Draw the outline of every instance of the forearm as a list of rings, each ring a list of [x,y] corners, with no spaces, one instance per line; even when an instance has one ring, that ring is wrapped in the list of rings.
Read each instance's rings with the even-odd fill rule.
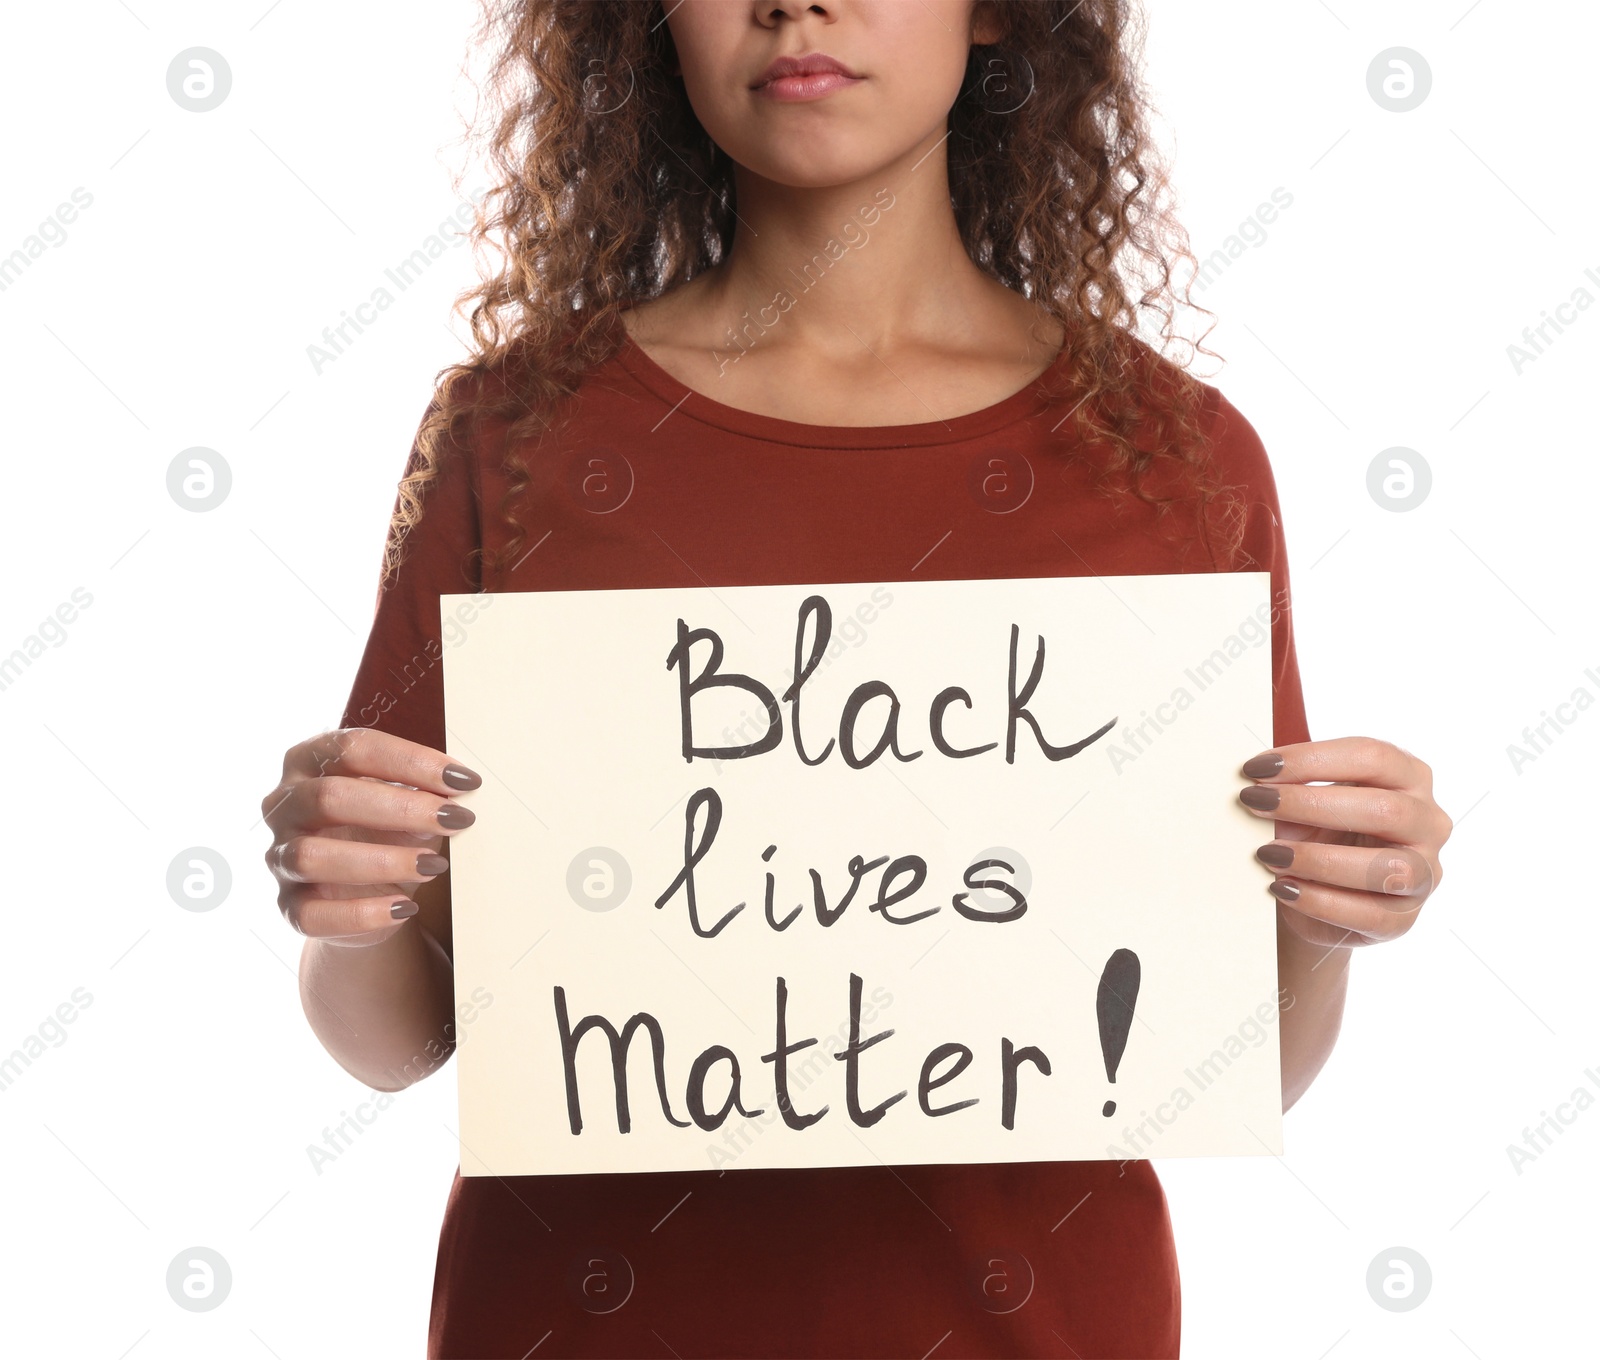
[[[344,1069],[373,1089],[395,1091],[416,1082],[442,1064],[454,1047],[453,982],[450,958],[432,936],[415,921],[377,945],[346,948],[328,940],[308,939],[302,954],[299,973],[302,1005],[310,1025],[325,1048]]]
[[[1312,945],[1288,929],[1280,918],[1278,926],[1278,953],[1280,1000],[1280,1054],[1284,1111],[1288,1110],[1308,1089],[1331,1054],[1339,1033],[1346,995],[1351,948]]]

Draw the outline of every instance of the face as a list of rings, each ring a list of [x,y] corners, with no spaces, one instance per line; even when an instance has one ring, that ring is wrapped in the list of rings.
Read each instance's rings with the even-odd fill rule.
[[[691,106],[713,140],[739,165],[771,181],[793,187],[819,188],[848,183],[875,172],[943,137],[948,113],[959,93],[971,43],[995,41],[998,35],[975,0],[670,0],[661,0]],[[780,58],[792,62],[787,74]]]

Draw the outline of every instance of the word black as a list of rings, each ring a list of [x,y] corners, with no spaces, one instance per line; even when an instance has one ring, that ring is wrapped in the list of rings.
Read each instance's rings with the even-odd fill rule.
[[[712,628],[690,629],[680,617],[677,641],[667,656],[666,667],[679,672],[683,759],[747,759],[776,749],[783,741],[784,727],[778,700],[770,689],[748,675],[721,672],[725,644]],[[859,684],[846,701],[839,721],[837,747],[846,765],[857,770],[871,765],[888,750],[903,763],[919,758],[924,751],[903,752],[899,745],[900,699],[887,683],[877,680]],[[753,742],[735,746],[702,747],[695,744],[690,704],[696,693],[721,686],[737,688],[759,700],[768,715],[768,730]],[[803,688],[824,657],[833,631],[831,609],[824,597],[813,595],[801,603],[797,623],[793,683],[783,692],[782,701],[791,705],[790,730],[798,756],[806,766],[818,765],[829,758],[836,744],[832,737],[816,756],[808,755],[801,731],[801,697]],[[1019,691],[1017,680],[1019,625],[1011,624],[1005,761],[1015,764],[1018,724],[1026,722],[1048,760],[1057,761],[1074,756],[1116,726],[1115,716],[1085,738],[1063,745],[1052,745],[1027,707],[1042,677],[1046,647],[1040,635],[1028,677]],[[944,732],[945,710],[958,699],[970,710],[972,697],[958,685],[942,689],[931,702],[928,722],[931,741],[940,753],[955,760],[975,757],[998,747],[998,741],[962,749],[951,745]],[[863,754],[857,747],[856,725],[863,708],[877,697],[889,700],[889,713],[875,744]],[[711,642],[711,656],[699,676],[690,676],[690,651],[701,640]],[[817,615],[817,630],[808,654],[805,641],[808,619]]]

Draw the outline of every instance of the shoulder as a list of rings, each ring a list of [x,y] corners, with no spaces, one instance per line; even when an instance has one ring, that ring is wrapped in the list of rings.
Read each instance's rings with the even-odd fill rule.
[[[1207,415],[1206,432],[1216,460],[1232,478],[1251,483],[1272,481],[1272,467],[1265,444],[1257,428],[1235,404],[1217,387],[1208,383],[1201,383],[1205,394]]]
[[[1257,427],[1217,384],[1200,378],[1142,343],[1137,361],[1147,366],[1141,381],[1151,400],[1170,412],[1184,405],[1194,412],[1200,446],[1189,445],[1182,472],[1170,465],[1162,472],[1186,488],[1197,487],[1206,534],[1221,550],[1220,560],[1230,564],[1226,569],[1241,570],[1282,560],[1284,532],[1277,481],[1267,447]]]
[[[1235,569],[1269,569],[1284,558],[1284,528],[1277,482],[1266,446],[1256,427],[1236,405],[1214,384],[1203,384],[1206,400],[1206,432],[1213,477],[1225,507],[1216,512],[1227,526],[1231,552],[1237,556]]]
[[[1220,387],[1179,367],[1176,363],[1151,351],[1151,362],[1159,375],[1150,384],[1155,393],[1169,392],[1180,383],[1196,395],[1189,399],[1196,403],[1203,453],[1218,484],[1238,489],[1248,501],[1266,500],[1276,503],[1276,488],[1270,456],[1258,429]]]
[[[1124,364],[1142,398],[1142,419],[1154,429],[1188,450],[1187,459],[1207,464],[1211,482],[1243,491],[1246,499],[1255,500],[1274,493],[1273,469],[1266,447],[1257,428],[1219,386],[1202,379],[1137,336],[1132,338]]]
[[[529,347],[525,341],[515,340],[498,357],[472,357],[443,366],[435,376],[433,390],[420,419],[412,453],[412,467],[423,469],[425,480],[465,482],[476,485],[500,465],[510,429],[529,412],[531,391]]]

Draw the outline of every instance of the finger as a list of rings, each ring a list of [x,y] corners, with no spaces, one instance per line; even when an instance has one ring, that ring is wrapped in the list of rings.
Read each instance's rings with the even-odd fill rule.
[[[1352,783],[1397,790],[1431,791],[1432,769],[1416,757],[1389,742],[1367,737],[1347,737],[1302,743],[1287,743],[1255,756],[1240,768],[1246,777],[1277,783],[1301,784],[1321,781]]]
[[[408,785],[443,795],[475,789],[483,783],[479,774],[455,762],[445,753],[374,728],[341,728],[321,734],[291,748],[285,755],[283,778],[285,783],[330,775],[370,778]]]
[[[1437,875],[1427,856],[1404,846],[1366,847],[1279,838],[1256,849],[1256,859],[1280,876],[1396,897],[1425,897],[1433,890]]]
[[[1298,912],[1286,904],[1277,902],[1279,919],[1284,928],[1299,938],[1330,953],[1337,948],[1355,948],[1380,942],[1357,932],[1330,924]]]
[[[276,842],[267,852],[268,865],[281,882],[356,885],[391,882],[408,885],[426,881],[448,871],[449,860],[433,851],[376,842],[307,835]]]
[[[453,834],[471,825],[476,817],[469,809],[432,793],[410,789],[373,779],[331,776],[305,780],[289,785],[281,802],[268,813],[267,824],[281,840],[293,835],[339,827],[350,827],[385,832],[398,832],[427,837]]]
[[[1376,837],[1397,844],[1420,846],[1427,844],[1432,830],[1432,803],[1412,794],[1387,788],[1346,785],[1321,785],[1273,784],[1264,782],[1243,787],[1238,800],[1257,817]]]
[[[1422,909],[1422,903],[1416,899],[1398,898],[1356,890],[1332,887],[1307,880],[1279,877],[1269,885],[1269,892],[1294,913],[1338,931],[1347,931],[1362,938],[1345,941],[1351,944],[1373,943],[1390,940],[1407,932]],[[1292,929],[1300,923],[1289,921]]]
[[[418,904],[399,891],[396,885],[371,885],[376,895],[340,899],[323,897],[310,888],[287,888],[279,897],[280,910],[292,928],[311,939],[344,939],[382,932],[372,943],[391,934],[419,910]]]

